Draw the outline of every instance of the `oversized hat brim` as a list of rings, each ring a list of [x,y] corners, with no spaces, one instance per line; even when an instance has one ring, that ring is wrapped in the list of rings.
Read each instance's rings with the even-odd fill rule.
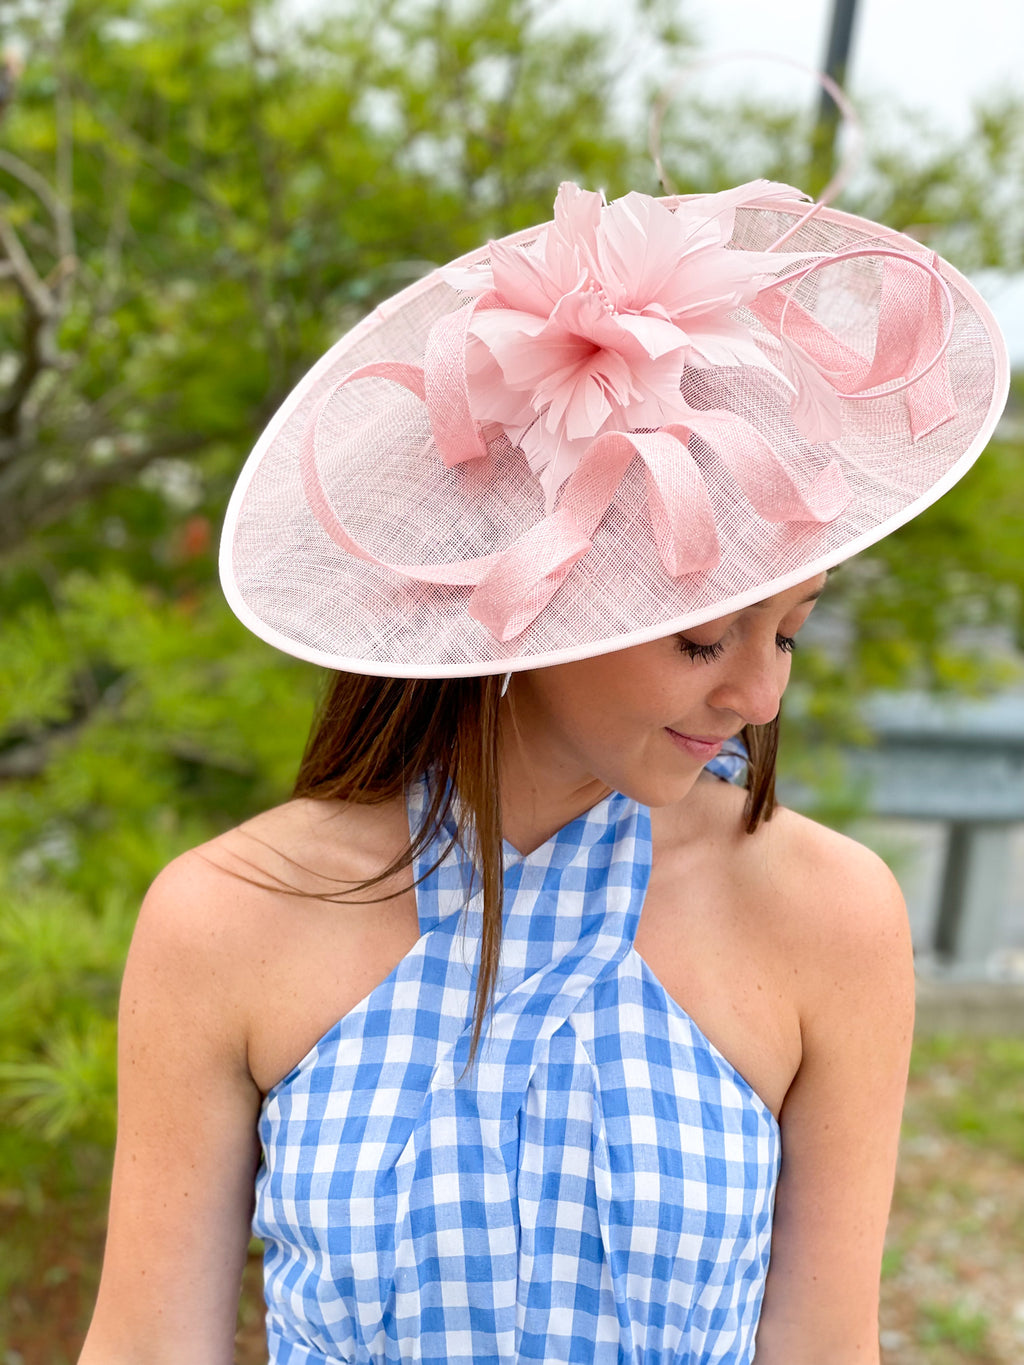
[[[699,420],[679,446],[680,460],[696,470],[714,522],[718,558],[709,568],[669,573],[648,463],[626,458],[613,498],[585,539],[587,549],[545,581],[546,560],[527,564],[533,531],[552,511],[523,451],[504,433],[484,426],[485,454],[446,465],[426,403],[392,375],[421,372],[432,329],[470,301],[437,270],[384,303],[336,343],[294,388],[260,438],[238,479],[227,513],[219,559],[223,588],[234,613],[260,638],[289,654],[337,670],[400,678],[484,675],[554,664],[617,650],[714,620],[798,584],[868,547],[923,511],[961,478],[988,442],[1006,400],[1010,373],[1005,346],[990,310],[975,289],[949,264],[930,256],[953,304],[941,367],[925,382],[947,407],[931,430],[915,414],[911,388],[890,385],[873,396],[839,400],[842,428],[835,438],[812,441],[794,418],[793,390],[778,366],[704,364],[686,369],[680,381],[692,413],[730,414],[773,452],[796,487],[810,487],[837,468],[847,495],[842,511],[823,520],[782,518],[761,500],[755,508],[742,466],[726,458]],[[787,253],[827,254],[838,263],[803,282],[792,308],[870,357],[888,258],[863,251],[922,253],[918,243],[862,218],[822,208],[786,242]],[[533,572],[542,607],[504,640],[471,612],[472,585],[417,576],[408,566],[437,570],[507,557],[518,546],[514,565]],[[795,201],[737,208],[730,250],[764,252],[808,212],[806,203]],[[750,306],[734,310],[771,362],[779,359],[780,335]],[[502,240],[506,246],[528,246],[547,225]],[[376,364],[391,368],[389,377],[345,378]],[[455,263],[473,267],[490,259],[486,246]]]

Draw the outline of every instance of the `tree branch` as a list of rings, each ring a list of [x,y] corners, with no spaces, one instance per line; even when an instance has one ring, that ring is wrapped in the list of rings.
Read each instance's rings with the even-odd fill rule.
[[[35,169],[4,149],[0,149],[0,169],[34,194],[53,221],[57,246],[58,261],[45,279],[40,276],[13,225],[0,212],[0,249],[6,258],[5,277],[13,280],[22,296],[25,309],[20,360],[15,373],[0,404],[0,435],[9,438],[0,445],[0,465],[9,462],[17,452],[20,438],[25,435],[25,404],[44,370],[61,367],[61,358],[56,342],[56,331],[69,303],[70,282],[76,268],[73,228],[67,202]]]
[[[30,452],[0,479],[0,554],[8,553],[28,538],[31,533],[56,521],[79,502],[104,489],[124,482],[158,459],[180,458],[193,454],[210,443],[206,434],[192,433],[170,438],[108,464],[85,467],[64,482],[48,486],[39,483],[37,474],[38,452]]]
[[[0,245],[7,257],[14,280],[24,300],[25,308],[20,361],[0,405],[0,436],[9,438],[0,444],[0,466],[10,461],[19,448],[24,422],[24,405],[39,377],[46,369],[57,367],[58,359],[54,338],[60,311],[52,292],[39,277],[13,228],[0,214]]]
[[[47,319],[53,314],[55,304],[52,295],[36,271],[15,230],[4,217],[0,214],[0,246],[12,268],[15,279],[26,301],[40,320]]]
[[[12,178],[17,180],[40,200],[54,219],[58,218],[62,208],[52,187],[46,179],[32,167],[5,149],[0,148],[0,169]]]

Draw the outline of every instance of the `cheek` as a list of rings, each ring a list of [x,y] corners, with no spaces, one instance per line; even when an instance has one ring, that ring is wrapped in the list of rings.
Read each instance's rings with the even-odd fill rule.
[[[532,678],[532,694],[541,717],[564,735],[571,737],[574,745],[588,748],[621,741],[640,724],[649,723],[650,716],[659,714],[669,703],[672,689],[668,672],[641,647],[634,651],[625,651],[539,671]]]
[[[564,729],[585,744],[589,741],[603,742],[621,729],[631,709],[630,690],[622,675],[610,667],[583,670],[571,680],[571,686],[561,690],[552,698],[553,713]]]
[[[520,721],[549,739],[571,736],[575,739],[589,728],[601,728],[607,711],[614,711],[614,699],[609,699],[606,685],[599,676],[595,676],[594,661],[583,661],[536,671],[525,680],[517,698]]]

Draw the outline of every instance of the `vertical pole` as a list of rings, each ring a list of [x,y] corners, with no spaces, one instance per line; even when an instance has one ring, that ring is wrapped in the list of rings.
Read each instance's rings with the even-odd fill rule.
[[[972,823],[958,821],[951,824],[934,941],[936,952],[946,965],[963,973],[983,974],[998,943],[1000,926],[1010,889],[1012,824],[997,821]]]
[[[956,957],[969,871],[970,829],[966,822],[954,821],[948,827],[947,838],[933,942],[934,950],[941,960],[948,963]]]
[[[811,192],[817,195],[824,187],[832,173],[839,112],[831,96],[823,88],[819,98],[816,122],[812,141]],[[857,0],[833,0],[830,29],[823,70],[841,86],[845,86],[857,4]]]

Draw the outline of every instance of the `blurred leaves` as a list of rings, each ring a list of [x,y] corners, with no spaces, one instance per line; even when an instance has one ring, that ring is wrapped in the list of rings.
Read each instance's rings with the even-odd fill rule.
[[[81,1033],[64,1028],[45,1042],[40,1060],[19,1059],[0,1063],[0,1080],[4,1094],[4,1106],[15,1123],[37,1133],[48,1143],[85,1135],[89,1141],[106,1148],[112,1144],[116,1128],[113,1121],[116,1108],[116,1028],[113,1020],[93,1013]]]
[[[98,908],[48,878],[33,877],[5,863],[0,866],[0,1133],[0,1153],[7,1189],[37,1211],[43,1198],[86,1187],[102,1194],[116,1111],[116,1031],[114,1021],[117,983],[135,913],[135,903],[127,894],[108,892]]]
[[[913,109],[864,102],[858,109],[864,128],[864,154],[836,206],[896,228],[933,247],[965,273],[990,266],[1013,272],[1024,266],[1024,98],[1003,96],[976,105],[972,125],[961,135],[939,130],[927,115]],[[668,106],[662,130],[663,159],[671,182],[680,190],[725,188],[749,178],[763,177],[810,189],[814,179],[811,167],[812,101],[806,101],[806,111],[790,102],[741,100],[724,111],[720,101],[705,97],[693,72],[685,88],[693,93]]]
[[[313,694],[311,673],[294,662],[271,655],[233,620],[219,602],[208,597],[172,599],[115,571],[95,576],[76,570],[66,576],[48,614],[35,603],[27,613],[32,632],[49,627],[47,686],[37,689],[35,706],[21,691],[31,680],[26,649],[15,649],[10,668],[4,660],[5,690],[23,701],[11,711],[0,756],[0,818],[7,854],[22,869],[59,871],[62,885],[97,896],[116,867],[121,885],[137,898],[161,861],[258,806],[276,802],[287,792],[301,735],[308,722]]]

